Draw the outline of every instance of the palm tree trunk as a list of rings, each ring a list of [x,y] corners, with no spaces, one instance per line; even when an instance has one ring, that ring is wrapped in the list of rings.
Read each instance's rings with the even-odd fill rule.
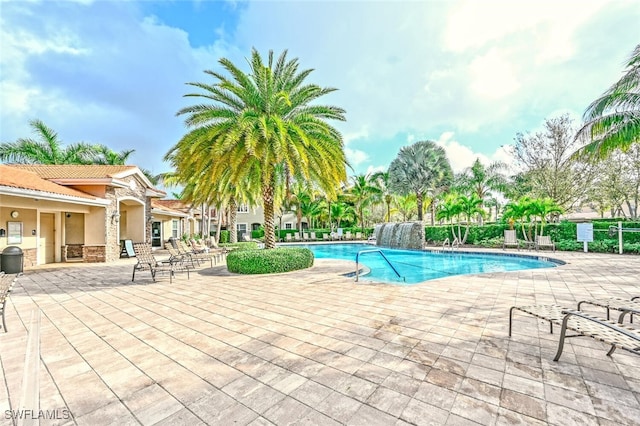
[[[272,249],[276,247],[274,213],[274,183],[272,178],[264,185],[262,194],[263,198],[264,214],[265,245],[265,249]]]
[[[431,205],[431,226],[435,226],[435,215],[436,217],[435,208],[435,204],[434,200],[432,200]]]
[[[416,193],[417,200],[418,220],[418,221],[422,222],[423,218],[423,195],[420,191]]]
[[[216,246],[220,242],[219,238],[220,238],[221,229],[222,225],[222,216],[223,212],[221,207],[223,206],[219,205],[217,211],[217,226],[215,238]]]
[[[237,243],[237,203],[234,197],[231,197],[229,204],[229,221],[230,243]]]

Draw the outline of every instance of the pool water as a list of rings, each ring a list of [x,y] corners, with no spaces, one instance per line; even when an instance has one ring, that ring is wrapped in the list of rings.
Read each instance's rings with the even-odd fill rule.
[[[436,252],[394,249],[383,248],[365,244],[344,243],[346,244],[309,244],[303,246],[312,250],[316,258],[324,258],[341,259],[355,261],[358,252],[381,249],[386,257],[399,273],[400,279],[379,252],[360,253],[358,260],[360,264],[369,268],[371,273],[360,276],[360,280],[377,281],[403,284],[413,284],[439,278],[458,275],[513,271],[519,270],[554,267],[559,263],[531,256],[530,257],[452,252]]]

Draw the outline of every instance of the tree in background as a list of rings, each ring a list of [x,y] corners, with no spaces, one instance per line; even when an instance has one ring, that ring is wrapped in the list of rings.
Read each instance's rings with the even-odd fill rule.
[[[587,204],[600,213],[602,218],[608,209],[612,217],[623,217],[634,218],[638,217],[638,206],[640,195],[640,144],[632,145],[626,152],[619,150],[613,151],[609,156],[599,161],[594,165],[597,171],[596,178],[587,195],[588,200]]]
[[[186,95],[213,103],[201,103],[181,109],[177,114],[187,116],[185,123],[191,130],[165,155],[179,175],[186,179],[193,175],[213,185],[227,170],[231,170],[228,182],[237,186],[243,186],[250,182],[249,189],[261,197],[264,210],[265,248],[275,248],[275,210],[278,187],[285,182],[277,171],[284,166],[290,175],[318,185],[331,198],[335,198],[337,186],[346,181],[346,161],[341,133],[328,124],[327,120],[345,121],[343,108],[313,104],[317,99],[336,90],[304,83],[312,70],[299,71],[298,59],[288,60],[286,50],[276,60],[271,50],[265,63],[257,50],[253,49],[249,63],[250,71],[246,74],[225,57],[218,62],[230,77],[214,71],[204,71],[215,79],[214,84],[188,83],[203,92]],[[214,164],[209,170],[207,164]]]
[[[91,164],[94,157],[98,155],[97,146],[85,143],[79,143],[71,144],[65,147],[55,131],[48,127],[41,120],[34,120],[29,123],[33,131],[35,138],[21,138],[14,142],[0,144],[0,161],[27,164],[43,164],[50,165],[73,164]]]
[[[417,215],[417,203],[416,196],[413,192],[409,194],[395,197],[395,204],[397,208],[398,212],[402,217],[403,222],[410,221]]]
[[[634,49],[627,64],[625,73],[622,78],[613,85],[598,98],[588,106],[583,116],[584,124],[578,131],[575,139],[586,145],[577,150],[575,156],[590,159],[604,159],[617,149],[624,151],[640,141],[640,43]]]
[[[548,197],[565,210],[571,209],[584,199],[589,188],[595,178],[595,170],[592,164],[572,157],[577,144],[573,137],[574,133],[570,117],[566,114],[559,117],[547,119],[544,124],[544,131],[526,135],[518,134],[515,141],[514,154],[516,161],[522,170],[520,179],[530,185],[531,191],[527,195],[533,198],[543,198]]]
[[[95,146],[97,152],[92,160],[92,164],[113,165],[126,165],[128,161],[130,156],[136,151],[132,149],[130,150],[124,150],[120,152],[115,151],[104,145],[100,144]]]
[[[389,169],[389,184],[392,191],[403,196],[413,192],[416,196],[418,220],[423,221],[423,201],[426,196],[434,196],[449,186],[453,179],[453,173],[444,149],[432,141],[422,141],[401,148],[397,156],[391,163]],[[434,220],[433,214],[431,220],[433,226]]]
[[[460,188],[466,193],[474,193],[481,201],[480,207],[484,209],[486,202],[491,198],[495,196],[498,192],[503,193],[507,184],[507,179],[503,172],[507,166],[501,162],[495,162],[486,167],[477,157],[472,166],[464,170],[458,179]],[[483,214],[479,214],[478,219],[481,226],[483,222]]]
[[[373,178],[369,175],[360,175],[351,176],[351,186],[348,190],[348,194],[354,203],[355,210],[360,220],[360,227],[364,232],[364,209],[371,204],[375,196],[380,194],[381,190],[376,186]]]
[[[393,194],[390,189],[389,185],[390,179],[388,171],[386,172],[379,172],[375,173],[372,177],[374,183],[379,190],[378,194],[382,199],[385,205],[386,211],[384,222],[391,222],[391,207],[393,200]]]

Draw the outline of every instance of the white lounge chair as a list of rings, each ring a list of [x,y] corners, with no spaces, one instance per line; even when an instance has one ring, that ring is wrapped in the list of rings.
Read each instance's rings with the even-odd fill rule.
[[[301,237],[299,232],[295,232],[294,235],[294,240],[297,241],[301,241]]]
[[[352,236],[351,231],[346,231],[345,234],[344,239],[347,240],[351,240],[352,238]]]
[[[503,250],[507,248],[506,247],[510,246],[514,246],[519,250],[520,245],[518,240],[516,236],[516,231],[514,230],[504,230],[504,235]]]
[[[535,249],[538,250],[542,247],[551,247],[555,252],[555,243],[551,240],[550,236],[536,236],[535,245]]]

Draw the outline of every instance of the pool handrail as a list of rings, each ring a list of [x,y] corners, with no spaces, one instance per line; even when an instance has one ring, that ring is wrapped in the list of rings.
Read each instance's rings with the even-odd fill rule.
[[[380,254],[387,263],[398,277],[404,280],[404,277],[401,276],[397,270],[391,263],[381,249],[368,249],[359,251],[356,255],[356,269],[355,273],[356,275],[355,282],[358,282],[359,278],[359,256],[362,254],[372,253],[376,252]]]

